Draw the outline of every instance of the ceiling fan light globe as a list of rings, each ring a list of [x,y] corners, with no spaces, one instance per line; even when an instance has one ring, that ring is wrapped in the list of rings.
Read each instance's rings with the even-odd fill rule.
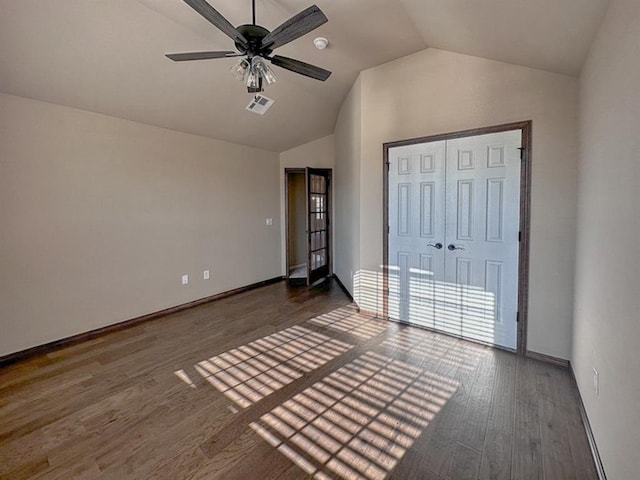
[[[266,85],[271,85],[277,81],[277,77],[273,71],[268,65],[262,57],[255,56],[252,60],[252,69],[268,84]]]
[[[277,82],[278,79],[275,73],[270,67],[266,66],[265,73],[264,71],[263,77],[267,84],[267,85],[271,85]]]
[[[249,88],[254,89],[259,87],[259,75],[252,67],[246,77],[246,86]]]
[[[232,66],[230,70],[232,74],[237,80],[245,82],[246,80],[247,74],[250,68],[250,63],[244,58]]]

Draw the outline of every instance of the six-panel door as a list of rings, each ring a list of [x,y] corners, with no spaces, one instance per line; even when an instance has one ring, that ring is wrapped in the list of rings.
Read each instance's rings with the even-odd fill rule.
[[[517,130],[492,134],[390,148],[389,153],[389,316],[394,319],[431,328],[462,337],[515,349],[517,336],[518,248],[520,189],[520,160],[521,132]]]

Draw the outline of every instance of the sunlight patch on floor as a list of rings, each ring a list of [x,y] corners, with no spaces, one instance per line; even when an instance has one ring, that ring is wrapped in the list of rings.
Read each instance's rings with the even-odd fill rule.
[[[334,331],[351,334],[363,339],[370,339],[389,329],[389,322],[374,318],[376,317],[370,314],[359,313],[353,306],[347,306],[332,311],[309,320],[308,323],[324,327]]]
[[[368,352],[280,405],[250,425],[262,438],[310,475],[317,479],[340,478],[350,480],[381,480],[386,477],[450,398],[460,384],[456,381],[374,352]]]
[[[294,326],[197,363],[194,367],[198,373],[217,389],[240,406],[245,408],[298,379],[305,373],[315,370],[354,346],[300,326]]]
[[[424,362],[436,362],[453,366],[463,370],[472,371],[477,367],[480,357],[479,352],[485,351],[486,347],[469,343],[462,343],[451,337],[413,328],[403,330],[398,334],[384,340],[380,346],[394,353],[410,354]]]
[[[182,369],[175,371],[174,374],[190,387],[192,388],[196,388],[196,386],[189,376],[188,375],[183,369]]]

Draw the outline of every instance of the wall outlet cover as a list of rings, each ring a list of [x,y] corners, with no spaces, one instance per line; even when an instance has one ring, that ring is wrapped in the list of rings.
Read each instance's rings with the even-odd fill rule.
[[[181,278],[182,285],[187,285],[189,281],[188,274],[183,274]]]
[[[204,270],[203,273],[203,279],[208,280],[210,277],[210,271],[208,270]]]

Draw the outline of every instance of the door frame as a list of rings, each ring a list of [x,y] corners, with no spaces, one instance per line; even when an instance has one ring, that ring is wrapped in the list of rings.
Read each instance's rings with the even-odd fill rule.
[[[516,130],[521,130],[521,155],[519,224],[520,240],[518,267],[518,303],[517,326],[517,342],[516,351],[518,355],[526,356],[527,350],[527,337],[529,273],[530,235],[531,181],[532,137],[532,120],[497,125],[403,140],[383,143],[383,256],[382,313],[384,318],[388,320],[389,288],[389,228],[389,152],[391,148],[481,135]]]
[[[284,197],[285,201],[285,231],[286,245],[285,278],[288,282],[290,271],[290,259],[291,241],[289,233],[289,217],[290,213],[289,204],[289,175],[294,174],[301,174],[304,176],[306,171],[305,168],[285,168],[284,173],[284,189],[285,193]],[[306,196],[306,186],[305,187],[305,198]],[[305,206],[305,211],[308,209]],[[306,185],[306,179],[304,184]]]
[[[286,257],[285,262],[285,278],[288,283],[289,277],[290,266],[289,262],[291,245],[291,240],[289,234],[289,187],[288,180],[290,174],[302,174],[305,178],[305,235],[308,235],[308,221],[309,223],[308,212],[309,208],[306,181],[306,176],[307,168],[301,167],[295,168],[284,168],[284,190],[285,212],[285,232],[286,244],[285,253]],[[333,275],[333,241],[333,227],[332,223],[333,215],[333,192],[332,188],[333,170],[330,168],[317,168],[313,167],[315,170],[327,170],[329,180],[327,193],[328,233],[327,231],[328,253],[328,262],[329,276]]]

